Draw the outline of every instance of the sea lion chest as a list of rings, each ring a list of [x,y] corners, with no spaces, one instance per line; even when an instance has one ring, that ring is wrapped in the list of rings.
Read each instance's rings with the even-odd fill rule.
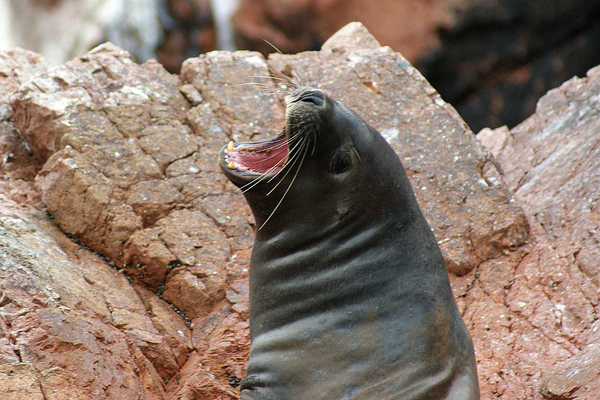
[[[428,232],[418,232],[418,226],[402,225],[390,218],[367,226],[348,225],[336,232],[318,232],[311,238],[293,233],[264,240],[257,239],[252,256],[250,312],[252,346],[247,378],[243,387],[255,385],[251,391],[245,390],[243,399],[360,399],[411,398],[416,382],[427,376],[438,376],[439,393],[447,392],[452,376],[456,373],[452,360],[461,356],[451,342],[438,339],[462,325],[446,277],[434,271],[442,260],[438,250],[426,248],[419,236]]]

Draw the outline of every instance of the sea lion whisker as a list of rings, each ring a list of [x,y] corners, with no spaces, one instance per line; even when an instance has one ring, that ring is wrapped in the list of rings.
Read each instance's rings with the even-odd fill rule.
[[[292,186],[295,181],[303,163],[307,152],[307,146],[304,146],[304,154],[303,152],[302,158],[300,162],[292,180],[288,186],[288,187],[275,207],[269,216],[259,228],[259,230],[263,228],[275,213],[283,201]]]
[[[261,174],[261,175],[252,181],[247,184],[242,186],[240,189],[241,189],[243,193],[251,189],[258,184],[265,180],[272,172],[277,170],[279,167],[278,162],[277,164],[273,166],[266,171],[262,173]],[[279,170],[276,174],[277,174],[285,167],[285,163]]]
[[[264,158],[264,159],[253,162],[256,164],[263,163],[269,161],[274,158],[280,153],[278,151],[277,153]],[[284,147],[280,147],[278,148],[282,148]],[[275,165],[277,166],[279,163]],[[274,149],[276,148],[275,146]]]
[[[283,52],[281,50],[268,40],[267,39],[263,39],[263,41],[275,50],[278,54],[283,55]]]
[[[255,161],[256,164],[261,163],[268,161],[277,156],[282,152],[276,150],[281,150],[288,147],[287,143],[281,143],[276,145],[271,148],[273,154],[261,160],[257,161]]]
[[[263,173],[258,177],[252,181],[245,185],[240,188],[243,193],[251,189],[258,184],[262,182],[269,177],[270,174],[276,171],[274,175],[267,181],[270,182],[274,179],[289,165],[291,160],[286,159],[281,167],[280,166],[281,161],[276,164]],[[290,153],[294,153],[298,143],[290,150],[289,154]],[[281,179],[285,178],[285,176]]]
[[[256,85],[270,90],[272,94],[279,93],[283,93],[288,94],[298,86],[287,78],[288,77],[284,78],[271,75],[253,75],[249,78],[266,79],[270,79],[276,81],[274,86],[273,82],[269,83],[263,82],[249,82],[244,84],[240,84],[236,85]],[[290,88],[283,88],[279,85],[283,83],[290,86]]]
[[[233,84],[229,86],[235,87],[242,86],[251,86],[268,87],[272,88],[272,85],[262,82],[245,82],[243,83]],[[255,78],[261,78],[258,76],[252,76]]]
[[[291,158],[288,158],[285,163],[267,182],[268,183],[272,182],[282,171],[286,170],[286,173],[284,175],[271,191],[266,195],[268,195],[272,192],[287,175],[291,169],[297,159],[299,152],[300,154],[301,148],[298,152],[296,149],[304,144],[303,138],[302,138],[290,149],[289,154],[291,154]],[[294,139],[302,134],[300,133],[293,135],[293,139]]]
[[[246,86],[255,86],[263,90],[263,96],[272,96],[277,94],[280,92],[285,92],[281,90],[275,88],[271,85],[266,83],[250,82],[246,82],[248,83],[242,83],[230,85],[233,87]]]
[[[240,187],[243,193],[251,189],[258,184],[263,181],[274,171],[278,170],[275,175],[276,177],[286,166],[286,161],[282,159],[274,165],[264,172],[258,177],[250,182]],[[281,161],[284,161],[284,165],[280,167]],[[260,162],[265,160],[261,160]]]
[[[295,88],[296,89],[303,86],[308,86],[308,81],[298,70],[294,69],[291,68],[291,65],[290,67],[290,73],[293,71],[295,74],[300,84],[301,85],[296,85]]]
[[[278,169],[278,165],[277,164],[265,171],[266,172],[261,173],[261,175],[250,182],[240,187],[242,191],[242,193],[244,193],[256,186],[258,184],[262,182],[273,172]],[[285,164],[280,170],[276,172],[276,175],[280,173]]]
[[[243,193],[251,189],[258,184],[262,182],[269,177],[269,175],[275,171],[278,171],[267,181],[270,182],[278,176],[288,165],[293,164],[292,160],[288,158],[282,160],[271,167],[267,171],[263,172],[260,176],[248,183],[240,187]],[[288,154],[292,154],[292,158],[293,160],[295,154],[297,154],[296,149],[302,144],[302,140],[299,140],[288,152]],[[283,147],[289,145],[285,142],[272,147],[275,148],[282,149]],[[299,132],[290,137],[293,142],[297,137],[302,135],[304,132]],[[263,162],[276,156],[274,154],[262,160],[255,162]],[[281,167],[281,161],[284,161],[284,163]],[[281,179],[285,178],[285,176]]]
[[[303,130],[299,130],[291,136],[290,137],[288,141],[290,142],[295,141],[295,140],[303,135],[304,135],[305,131]],[[288,126],[291,127],[291,125]]]
[[[302,147],[298,152],[295,152],[291,159],[272,177],[266,182],[269,183],[272,181],[285,169],[286,171],[284,175],[267,194],[267,196],[271,194],[279,185],[283,181],[298,159],[298,154],[302,151]],[[295,146],[301,145],[303,147],[308,147],[305,146],[306,140],[302,139]],[[288,166],[289,164],[289,168],[285,168]],[[303,163],[301,161],[300,165]]]
[[[289,84],[293,88],[291,89],[296,89],[299,87],[294,81],[293,83],[292,77],[287,75],[284,73],[278,71],[274,68],[272,66],[268,65],[268,70],[273,80],[279,80],[280,82],[284,82]]]
[[[292,89],[293,89],[297,88],[297,84],[296,84],[289,79],[291,78],[286,77],[276,76],[270,75],[272,76],[268,76],[268,78],[272,79],[272,80],[276,81],[276,84],[279,84],[284,83],[290,85]],[[267,76],[262,76],[262,78],[267,78],[267,77]]]

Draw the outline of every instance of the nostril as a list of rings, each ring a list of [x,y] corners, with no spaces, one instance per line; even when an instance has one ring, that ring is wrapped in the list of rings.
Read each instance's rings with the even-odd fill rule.
[[[302,94],[299,100],[301,101],[315,104],[317,106],[321,106],[324,104],[325,98],[324,93],[320,90],[312,90]]]

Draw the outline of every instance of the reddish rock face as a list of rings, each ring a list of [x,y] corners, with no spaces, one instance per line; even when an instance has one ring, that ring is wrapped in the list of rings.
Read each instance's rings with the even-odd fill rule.
[[[331,38],[320,52],[272,56],[267,60],[253,52],[216,52],[186,61],[179,76],[169,75],[158,63],[135,64],[126,52],[108,44],[64,65],[49,69],[39,57],[25,51],[0,52],[0,143],[3,178],[0,182],[0,361],[0,390],[18,398],[141,399],[237,399],[236,385],[244,375],[249,346],[247,268],[255,226],[243,196],[218,171],[215,152],[229,141],[273,138],[282,125],[281,95],[290,90],[275,75],[320,87],[358,113],[385,136],[403,161],[419,202],[441,246],[457,300],[474,339],[483,399],[566,397],[573,393],[581,399],[598,396],[595,365],[574,374],[580,363],[595,358],[598,254],[597,167],[595,115],[596,72],[547,96],[532,119],[511,132],[496,132],[485,140],[492,150],[486,151],[458,115],[401,55],[381,46],[360,24],[350,24]]]
[[[437,29],[452,19],[451,8],[458,6],[457,1],[382,0],[377,3],[361,0],[298,0],[281,2],[276,0],[242,0],[233,20],[240,42],[239,48],[257,49],[266,54],[274,51],[265,40],[272,44],[285,53],[303,51],[309,49],[318,49],[335,32],[351,21],[361,21],[384,46],[389,46],[396,50],[401,50],[404,56],[412,60],[438,44]]]
[[[600,86],[600,67],[589,71],[586,78],[574,78],[544,96],[538,104],[536,113],[511,131],[504,129],[482,131],[478,136],[491,151],[502,167],[505,181],[526,213],[536,234],[537,246],[521,261],[511,289],[516,294],[509,297],[509,307],[532,322],[552,345],[554,351],[548,349],[543,361],[556,360],[542,371],[541,385],[534,385],[548,398],[594,398],[598,396],[600,366],[597,352],[599,341],[597,317],[600,255],[600,214],[597,207],[600,196],[600,150],[598,132],[600,128],[598,113]],[[532,360],[542,359],[539,351],[533,354]],[[533,372],[536,364],[532,362],[527,368]]]
[[[477,131],[485,127],[515,126],[534,112],[537,100],[547,91],[575,75],[582,76],[589,69],[600,63],[600,48],[597,43],[600,31],[598,2],[582,0],[563,1],[557,0],[530,0],[524,3],[510,0],[483,1],[479,0],[348,0],[240,0],[240,6],[233,20],[239,39],[239,48],[257,50],[267,54],[274,51],[267,41],[286,53],[294,53],[307,50],[316,50],[336,31],[351,21],[361,21],[382,44],[400,52],[423,73],[445,100],[453,104],[471,128]]]

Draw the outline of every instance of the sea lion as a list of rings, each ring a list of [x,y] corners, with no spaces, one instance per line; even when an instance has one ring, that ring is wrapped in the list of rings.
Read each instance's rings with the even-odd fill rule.
[[[318,89],[301,86],[286,97],[286,123],[283,132],[273,139],[258,143],[230,143],[219,152],[221,170],[234,184],[241,188],[252,210],[258,227],[252,252],[250,270],[250,321],[251,349],[246,378],[241,383],[241,400],[434,399],[470,400],[479,398],[474,352],[469,333],[456,306],[440,250],[429,226],[420,211],[403,167],[395,152],[377,131],[344,105],[331,99]]]

